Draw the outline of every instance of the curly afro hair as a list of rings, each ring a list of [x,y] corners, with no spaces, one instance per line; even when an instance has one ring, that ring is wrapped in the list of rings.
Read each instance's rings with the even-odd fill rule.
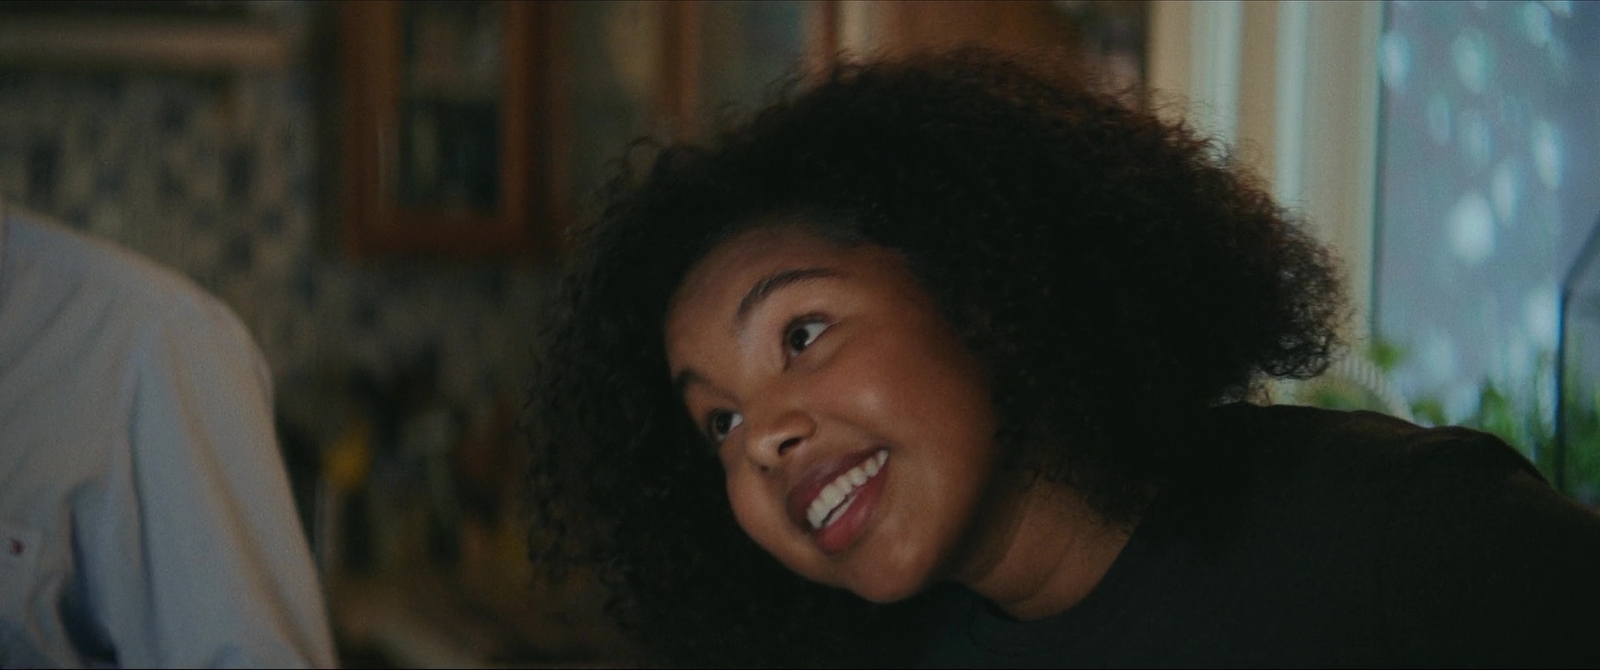
[[[836,67],[819,84],[800,89],[703,145],[661,147],[648,172],[622,178],[600,220],[578,232],[570,268],[546,322],[529,410],[532,559],[549,570],[594,569],[611,593],[611,611],[656,663],[788,665],[891,662],[914,643],[927,596],[879,606],[794,576],[745,536],[732,516],[720,467],[672,387],[661,338],[667,306],[681,278],[719,240],[774,220],[795,221],[839,244],[873,244],[897,250],[987,372],[1000,427],[996,437],[1010,466],[1074,488],[1109,522],[1134,520],[1162,481],[1184,468],[1203,467],[1209,455],[1181,432],[1217,403],[1244,398],[1263,377],[1309,377],[1327,367],[1343,310],[1335,269],[1325,251],[1210,141],[1089,89],[1067,69],[972,50]]]

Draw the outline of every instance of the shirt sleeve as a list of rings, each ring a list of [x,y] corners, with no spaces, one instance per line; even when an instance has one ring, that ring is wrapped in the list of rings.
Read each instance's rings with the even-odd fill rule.
[[[118,515],[117,527],[106,530],[105,544],[123,553],[112,570],[122,574],[96,580],[96,608],[122,666],[205,667],[331,667],[336,663],[319,582],[293,504],[272,421],[270,375],[258,349],[238,319],[220,302],[182,307],[160,321],[134,356],[129,444],[131,483],[136,509]]]
[[[1397,648],[1409,664],[1425,665],[1527,667],[1600,666],[1600,517],[1550,488],[1525,459],[1492,435],[1476,434],[1432,455],[1410,476],[1391,517],[1386,581],[1391,598],[1388,609]]]

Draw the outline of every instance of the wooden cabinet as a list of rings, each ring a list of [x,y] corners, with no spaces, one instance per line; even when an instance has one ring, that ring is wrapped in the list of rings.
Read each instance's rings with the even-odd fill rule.
[[[856,57],[976,42],[1004,48],[1077,48],[1078,24],[1054,2],[871,2],[834,0],[680,1],[616,0],[541,2],[336,2],[339,71],[342,238],[350,256],[468,257],[545,256],[558,252],[563,229],[599,214],[599,193],[635,139],[680,140],[702,136],[721,120],[736,119],[770,99],[776,79],[820,73],[844,50]]]
[[[346,254],[355,257],[481,257],[542,256],[558,251],[562,229],[598,213],[598,193],[631,142],[643,136],[677,140],[699,134],[719,102],[757,103],[763,84],[790,70],[816,69],[832,51],[832,1],[710,2],[673,2],[355,2],[335,4],[338,71],[340,237]]]
[[[533,253],[549,243],[549,237],[537,224],[540,194],[538,128],[542,86],[539,78],[541,5],[515,2],[381,2],[336,3],[337,25],[343,244],[350,255],[483,257]]]
[[[789,73],[815,73],[833,54],[834,2],[785,0],[752,2],[675,1],[551,2],[551,113],[547,127],[551,154],[550,215],[561,227],[599,214],[599,192],[635,140],[646,136],[658,140],[684,140],[703,136],[717,119],[759,106],[768,83]]]

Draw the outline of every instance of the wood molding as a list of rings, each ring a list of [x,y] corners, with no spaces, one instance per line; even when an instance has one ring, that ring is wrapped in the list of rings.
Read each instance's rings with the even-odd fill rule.
[[[398,193],[400,110],[402,87],[401,1],[387,0],[375,2],[349,2],[336,4],[341,105],[342,236],[347,257],[396,256],[450,258],[488,258],[523,256],[545,250],[540,247],[552,237],[539,230],[549,217],[534,215],[547,201],[538,176],[547,168],[538,151],[547,144],[536,130],[541,123],[536,114],[549,106],[538,92],[548,71],[535,60],[543,48],[537,44],[545,11],[536,3],[506,2],[502,38],[502,99],[499,107],[498,204],[494,210],[449,210],[403,205]]]
[[[266,21],[178,19],[154,17],[79,17],[52,16],[35,18],[7,17],[0,21],[0,63],[33,67],[85,69],[138,69],[206,73],[283,70],[291,66],[295,49],[291,37],[282,29]]]

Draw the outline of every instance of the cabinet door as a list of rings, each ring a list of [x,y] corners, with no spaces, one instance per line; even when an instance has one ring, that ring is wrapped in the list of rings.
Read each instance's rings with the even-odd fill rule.
[[[674,3],[642,1],[549,2],[550,28],[546,34],[550,57],[548,73],[550,122],[547,127],[550,164],[548,186],[554,219],[563,228],[599,215],[601,187],[617,172],[615,162],[623,157],[630,143],[639,137],[663,137],[661,101],[669,94],[666,25]]]
[[[555,220],[564,226],[598,217],[605,184],[619,173],[618,162],[629,156],[629,145],[643,138],[656,143],[702,138],[720,116],[755,110],[764,101],[769,83],[787,73],[812,74],[831,59],[834,27],[832,1],[781,0],[705,2],[698,0],[666,2],[615,0],[547,3],[550,122],[547,128],[550,163],[549,188]],[[631,153],[636,160],[648,157],[648,150]]]
[[[685,41],[690,47],[685,57],[690,69],[686,84],[689,92],[681,102],[682,132],[701,135],[722,123],[742,119],[771,101],[787,86],[819,73],[834,60],[835,2],[810,0],[727,0],[723,1],[684,3],[691,14],[684,19]]]
[[[338,2],[344,231],[346,249],[351,255],[476,257],[524,254],[537,250],[544,238],[536,217],[538,148],[534,141],[537,59],[534,37],[540,10],[537,4],[516,2]]]

